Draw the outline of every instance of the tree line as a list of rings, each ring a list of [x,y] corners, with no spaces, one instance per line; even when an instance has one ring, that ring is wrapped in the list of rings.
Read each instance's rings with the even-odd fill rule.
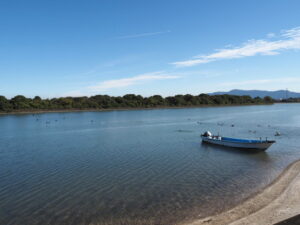
[[[165,98],[159,95],[156,95],[148,97],[142,97],[141,95],[129,94],[122,96],[116,97],[105,95],[97,95],[89,97],[64,97],[48,99],[42,99],[41,97],[37,96],[33,98],[28,98],[22,95],[18,95],[8,100],[5,96],[0,96],[0,112],[13,112],[30,111],[67,110],[79,110],[90,109],[94,110],[109,109],[143,108],[168,107],[188,107],[197,106],[216,105],[261,104],[269,104],[275,102],[272,98],[268,96],[264,98],[257,97],[253,98],[249,96],[221,95],[212,95],[202,94],[194,96],[189,94],[183,95],[178,95],[166,97]]]
[[[300,103],[300,98],[289,98],[285,99],[283,99],[279,102],[288,103]]]

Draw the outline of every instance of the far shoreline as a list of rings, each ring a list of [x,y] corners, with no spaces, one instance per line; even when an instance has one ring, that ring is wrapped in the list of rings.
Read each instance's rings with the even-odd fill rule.
[[[150,110],[171,109],[187,109],[200,108],[221,107],[225,107],[246,106],[256,106],[273,105],[278,103],[264,103],[258,104],[252,103],[254,104],[228,104],[212,105],[208,105],[188,106],[176,106],[172,107],[168,106],[164,107],[147,107],[127,108],[110,108],[104,109],[106,108],[100,109],[63,109],[43,110],[39,110],[41,109],[35,110],[30,110],[28,111],[24,110],[5,112],[0,112],[0,115],[12,115],[33,114],[54,113],[64,113],[85,112],[100,112],[121,111],[135,111]]]

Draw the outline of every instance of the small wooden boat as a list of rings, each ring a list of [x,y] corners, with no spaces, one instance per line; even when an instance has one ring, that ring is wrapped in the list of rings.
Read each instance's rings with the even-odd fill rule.
[[[205,132],[205,133],[201,135],[202,141],[202,142],[219,145],[230,147],[246,149],[261,150],[265,150],[271,146],[276,141],[272,140],[258,140],[240,139],[234,138],[224,137],[217,135],[218,136],[213,135],[208,131]]]

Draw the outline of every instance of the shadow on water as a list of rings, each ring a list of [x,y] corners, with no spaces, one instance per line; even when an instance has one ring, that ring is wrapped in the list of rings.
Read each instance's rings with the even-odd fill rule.
[[[225,146],[215,145],[203,142],[201,142],[201,148],[207,150],[205,151],[210,151],[226,153],[233,154],[237,154],[245,156],[249,156],[249,158],[254,159],[265,161],[271,161],[271,159],[266,151],[251,149],[242,149],[229,147]]]

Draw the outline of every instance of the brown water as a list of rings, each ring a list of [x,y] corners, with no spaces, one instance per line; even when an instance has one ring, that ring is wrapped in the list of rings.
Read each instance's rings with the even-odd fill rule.
[[[209,215],[234,206],[272,181],[289,163],[300,158],[300,104],[276,104],[269,106],[253,106],[150,110],[102,112],[48,113],[36,115],[14,115],[0,116],[0,225],[74,224],[173,224],[187,219]],[[253,154],[226,148],[201,144],[199,134],[206,130],[232,137],[250,138],[269,137],[278,141],[266,152]],[[274,138],[275,131],[280,131],[282,135]]]

